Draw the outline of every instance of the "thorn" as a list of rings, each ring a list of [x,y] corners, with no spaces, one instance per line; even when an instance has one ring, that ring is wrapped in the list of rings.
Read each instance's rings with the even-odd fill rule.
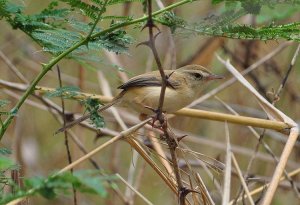
[[[166,75],[167,80],[168,79],[172,76],[175,71],[176,70],[172,71],[169,75]]]
[[[160,31],[154,35],[154,40],[156,40],[156,38],[163,32]]]
[[[48,64],[42,63],[41,64],[44,69],[47,65]]]
[[[182,136],[177,138],[178,143],[179,142],[183,139],[189,135],[184,135]]]
[[[103,134],[99,129],[98,131],[97,129],[96,134],[93,141],[95,142],[99,139],[105,136],[105,134]]]
[[[176,70],[172,71],[169,75],[166,75],[166,80],[167,86],[172,87],[170,88],[174,89],[176,88],[170,83],[169,79],[175,71]]]
[[[145,24],[141,30],[142,32],[145,28],[149,27],[147,28],[156,28],[159,33],[161,32],[159,28],[155,25],[152,19],[148,19],[147,23]]]
[[[151,46],[150,41],[146,41],[139,43],[136,45],[136,49],[137,47],[142,45],[147,46],[151,48]]]
[[[144,105],[144,107],[150,110],[155,113],[158,113],[158,110],[153,108],[149,106]]]
[[[147,46],[152,49],[150,41],[148,40],[149,41],[145,41],[137,44],[136,47],[137,49],[137,47],[142,45]],[[155,41],[157,37],[161,32],[160,32],[156,34],[155,33],[154,40]]]
[[[185,187],[182,187],[179,191],[179,201],[184,201],[187,195],[192,192],[195,193],[201,194],[201,193],[195,190],[189,189]]]

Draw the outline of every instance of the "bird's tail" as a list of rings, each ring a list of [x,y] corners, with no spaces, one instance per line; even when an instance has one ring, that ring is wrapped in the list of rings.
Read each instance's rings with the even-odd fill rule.
[[[91,117],[91,113],[89,113],[85,115],[67,124],[63,127],[59,129],[54,133],[57,134],[61,132],[63,132],[69,129],[77,124],[81,123],[81,122],[86,120]],[[107,109],[117,103],[121,101],[122,98],[125,93],[123,90],[121,93],[112,100],[113,101],[105,105],[100,107],[97,111],[99,113]]]

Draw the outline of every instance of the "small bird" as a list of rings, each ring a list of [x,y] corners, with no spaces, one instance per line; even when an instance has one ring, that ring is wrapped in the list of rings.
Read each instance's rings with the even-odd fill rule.
[[[204,84],[208,81],[218,79],[222,79],[223,77],[212,73],[202,66],[198,65],[186,65],[186,66],[173,70],[164,70],[165,74],[167,77],[167,84],[162,111],[168,113],[172,113],[188,105],[196,99],[200,97]],[[154,110],[158,107],[162,83],[162,79],[159,71],[154,71],[139,75],[132,78],[122,85],[117,88],[122,89],[121,93],[112,100],[112,102],[101,107],[97,110],[100,112],[119,102],[135,110],[142,115],[150,115],[154,113],[150,108]],[[87,114],[68,124],[57,131],[56,133],[61,132],[89,118],[91,114]]]

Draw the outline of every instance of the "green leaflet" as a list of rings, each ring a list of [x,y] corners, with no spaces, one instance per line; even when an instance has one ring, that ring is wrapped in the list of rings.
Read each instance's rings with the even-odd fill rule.
[[[90,114],[90,119],[93,125],[97,128],[103,128],[105,125],[104,118],[96,111],[101,107],[101,103],[96,99],[92,99],[90,98],[84,101],[83,102],[83,103],[86,109],[91,115]]]
[[[71,98],[78,95],[78,92],[81,90],[77,87],[73,86],[65,86],[55,89],[55,91],[51,92],[47,92],[45,95],[45,96],[50,98],[55,97]]]
[[[91,29],[94,20],[97,16],[101,6],[87,4],[78,0],[64,1],[60,1],[66,3],[74,9],[79,9],[82,14],[91,18],[91,23],[82,22],[70,15],[71,11],[69,8],[58,8],[58,2],[56,1],[51,2],[48,6],[39,13],[31,15],[27,15],[23,13],[23,7],[17,5],[4,0],[0,0],[0,18],[5,18],[11,25],[15,29],[20,29],[26,33],[42,47],[44,51],[48,52],[56,56],[60,54],[75,44],[87,35]],[[69,55],[66,57],[74,59],[79,58],[79,60],[89,61],[89,59],[94,59],[99,58],[99,51],[106,50],[117,53],[126,53],[129,45],[134,41],[124,30],[119,29],[103,36],[101,36],[96,39],[91,39],[87,44],[80,47]],[[104,16],[103,19],[107,19],[116,20],[116,23],[132,19],[128,17],[116,16]],[[94,32],[99,32],[101,29],[96,26]],[[110,2],[112,4],[118,2]]]
[[[98,170],[83,170],[81,171],[75,171],[73,174],[69,172],[62,173],[57,175],[55,174],[46,178],[46,177],[37,176],[29,179],[24,180],[25,189],[19,189],[13,194],[8,194],[2,195],[0,192],[0,204],[4,204],[18,198],[35,194],[39,194],[47,199],[52,199],[56,198],[60,194],[69,194],[72,189],[72,185],[77,190],[82,193],[96,194],[102,197],[106,197],[107,195],[106,186],[109,185],[105,182],[108,180],[112,182],[116,178],[112,176],[102,176]],[[113,183],[109,183],[115,186],[117,186]]]

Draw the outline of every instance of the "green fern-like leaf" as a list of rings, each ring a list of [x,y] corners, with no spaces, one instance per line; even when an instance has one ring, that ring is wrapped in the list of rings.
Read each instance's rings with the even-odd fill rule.
[[[155,20],[174,29],[175,27],[178,33],[189,35],[192,33],[196,33],[202,35],[219,36],[237,39],[262,40],[264,41],[269,40],[276,40],[280,39],[291,40],[299,42],[300,40],[300,28],[299,26],[300,22],[296,22],[288,24],[277,25],[273,23],[267,26],[263,26],[255,28],[250,25],[240,25],[235,23],[236,20],[242,16],[251,12],[241,6],[229,6],[220,16],[213,15],[205,18],[194,24],[190,24],[174,14],[164,14]],[[248,4],[259,4],[262,6],[269,6],[270,1],[254,1]],[[275,3],[282,4],[280,1],[274,0]],[[214,3],[218,3],[222,1],[214,1]],[[239,1],[233,1],[230,3],[235,2],[239,3]],[[245,0],[244,3],[248,3]]]
[[[61,29],[56,29],[48,30],[38,29],[31,34],[33,38],[37,40],[42,46],[43,44],[43,50],[51,53],[54,55],[58,55],[70,47],[81,39],[81,37],[79,33]]]
[[[191,28],[184,28],[197,33],[203,35],[219,36],[233,38],[238,39],[261,40],[265,41],[268,40],[276,40],[280,39],[291,40],[295,41],[300,42],[300,21],[295,23],[282,25],[274,25],[266,26],[255,28],[251,26],[243,25],[229,25],[221,27],[208,28],[204,29],[195,27]]]
[[[27,196],[40,194],[40,195],[47,199],[53,199],[59,194],[68,194],[73,187],[82,193],[96,194],[102,197],[106,197],[107,193],[105,186],[107,186],[105,182],[108,180],[112,181],[116,178],[112,176],[101,176],[101,172],[100,174],[99,171],[91,170],[86,170],[82,171],[75,171],[74,173],[66,172],[61,174],[48,177],[35,177],[28,179],[24,180],[25,189],[19,189],[14,193],[5,194],[0,192],[0,204],[6,204],[12,200]],[[112,185],[116,186],[115,184]]]
[[[70,8],[77,9],[84,14],[83,15],[87,16],[95,20],[97,18],[100,8],[94,5],[89,4],[84,2],[80,0],[61,0],[59,1],[64,2],[71,6],[72,7]]]
[[[145,1],[143,0],[110,0],[108,3],[108,5],[112,5],[117,4],[129,2],[138,2],[142,3]]]
[[[0,116],[3,115],[11,115],[11,113],[6,111],[3,111],[3,109],[11,102],[7,100],[0,100]],[[2,122],[0,118],[0,123],[2,127]]]
[[[55,89],[55,91],[46,93],[45,96],[51,98],[56,97],[71,98],[78,95],[78,92],[81,90],[77,87],[73,86],[65,86]]]
[[[172,12],[167,12],[165,13],[157,19],[154,19],[157,21],[166,26],[170,27],[172,32],[173,34],[177,28],[180,27],[184,27],[186,23],[183,19],[177,16]]]
[[[1,147],[0,150],[0,155],[8,155],[12,154],[12,151],[10,149],[3,147]]]
[[[93,125],[97,128],[103,128],[105,125],[104,118],[96,111],[100,108],[101,104],[98,99],[93,99],[89,98],[83,102],[86,109],[86,111],[87,111],[91,114],[90,119]]]
[[[0,0],[0,20],[5,17],[9,17],[9,12],[8,12],[6,7],[7,3],[7,1],[5,0]]]
[[[263,7],[261,12],[257,17],[256,15],[256,20],[257,24],[262,24],[281,21],[282,20],[290,18],[294,15],[298,13],[300,9],[300,4],[296,5],[297,4],[279,4],[275,5],[272,7]]]
[[[0,100],[0,109],[3,107],[7,106],[10,102],[11,101],[5,100]]]

